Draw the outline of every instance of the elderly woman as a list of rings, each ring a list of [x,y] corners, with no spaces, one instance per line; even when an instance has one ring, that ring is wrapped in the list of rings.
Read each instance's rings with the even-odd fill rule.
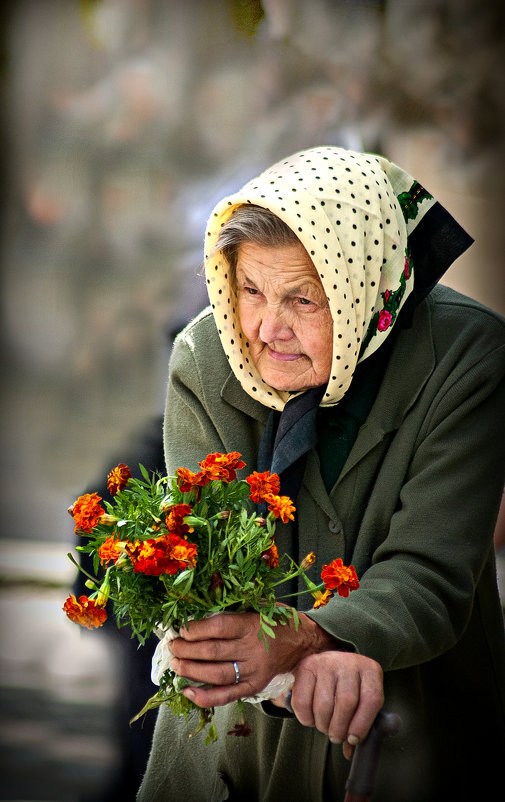
[[[200,735],[189,740],[186,725],[161,708],[151,756],[139,797],[142,802],[218,802],[222,800],[342,800],[352,747],[364,737],[382,703],[402,716],[402,731],[384,746],[374,800],[405,802],[468,799],[476,788],[481,796],[501,782],[501,759],[505,753],[505,652],[502,615],[496,587],[492,535],[504,480],[505,325],[498,315],[436,282],[471,241],[447,212],[412,178],[384,158],[321,146],[282,160],[218,205],[211,216],[206,235],[206,275],[212,309],[206,310],[179,335],[172,356],[165,423],[165,447],[169,474],[182,464],[195,469],[205,453],[240,451],[249,471],[270,469],[280,475],[282,491],[296,500],[296,522],[278,529],[277,548],[300,559],[313,549],[320,567],[338,556],[355,565],[361,587],[347,598],[334,597],[326,606],[300,613],[301,628],[279,627],[268,653],[257,637],[257,614],[219,616],[192,623],[172,645],[174,669],[183,676],[212,685],[185,691],[198,706],[215,707],[219,741],[206,747]],[[276,674],[293,671],[292,714],[282,707],[284,699],[248,706],[249,738],[230,737],[236,711],[228,703],[258,693]]]

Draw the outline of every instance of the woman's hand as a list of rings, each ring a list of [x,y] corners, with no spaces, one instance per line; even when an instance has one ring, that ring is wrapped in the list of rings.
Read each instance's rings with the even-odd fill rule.
[[[302,725],[315,727],[327,736],[334,743],[342,743],[344,755],[347,759],[351,758],[355,746],[365,738],[384,702],[383,683],[383,673],[380,665],[372,659],[355,653],[332,650],[308,656],[301,660],[294,670],[295,681],[292,689],[291,708]]]
[[[288,625],[278,625],[275,629],[275,639],[269,639],[269,648],[267,653],[263,639],[258,640],[259,616],[256,612],[216,616],[189,623],[188,628],[181,630],[180,636],[169,644],[174,657],[170,666],[178,675],[208,684],[213,688],[188,688],[183,691],[197,706],[210,707],[224,705],[246,696],[251,696],[261,691],[275,675],[293,670],[299,661],[308,655],[332,648],[335,642],[320,626],[307,616],[300,614],[300,625],[297,632],[292,622]],[[237,684],[234,663],[238,666],[240,679]]]

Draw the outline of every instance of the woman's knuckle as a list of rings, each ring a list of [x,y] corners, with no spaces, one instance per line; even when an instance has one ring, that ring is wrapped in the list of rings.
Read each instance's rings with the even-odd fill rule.
[[[339,692],[338,697],[338,703],[341,708],[347,711],[353,709],[356,705],[358,701],[358,695],[355,690],[349,689],[344,689]]]
[[[212,641],[205,645],[205,659],[209,661],[216,661],[218,658],[218,644]]]
[[[316,720],[325,714],[328,710],[328,703],[324,700],[320,699],[313,702],[313,709]]]
[[[183,659],[179,659],[178,661],[177,668],[177,674],[180,676],[186,676],[189,670],[188,661],[187,661]]]
[[[385,698],[383,688],[376,688],[372,694],[372,699],[375,704],[380,707],[384,704]]]

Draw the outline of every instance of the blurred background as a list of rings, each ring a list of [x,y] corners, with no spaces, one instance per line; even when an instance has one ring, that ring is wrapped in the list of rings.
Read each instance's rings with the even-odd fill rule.
[[[2,231],[2,353],[0,601],[1,801],[92,802],[133,799],[153,723],[128,728],[124,699],[138,679],[124,671],[132,652],[111,632],[82,633],[60,610],[76,576],[66,554],[75,544],[67,506],[86,489],[99,489],[112,465],[139,453],[156,465],[169,352],[173,336],[205,303],[205,285],[200,275],[205,222],[215,202],[276,160],[305,147],[328,144],[381,153],[405,168],[444,203],[477,241],[448,272],[445,282],[505,315],[504,234],[505,9],[500,0],[86,0],[18,0],[2,12],[1,78],[4,107],[2,133],[4,208]]]

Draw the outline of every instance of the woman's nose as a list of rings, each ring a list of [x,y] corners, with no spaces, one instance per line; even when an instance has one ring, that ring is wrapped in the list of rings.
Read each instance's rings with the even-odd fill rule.
[[[259,335],[262,341],[266,343],[271,343],[277,340],[289,340],[294,335],[285,314],[277,307],[265,307],[262,311],[262,315],[259,330]]]

